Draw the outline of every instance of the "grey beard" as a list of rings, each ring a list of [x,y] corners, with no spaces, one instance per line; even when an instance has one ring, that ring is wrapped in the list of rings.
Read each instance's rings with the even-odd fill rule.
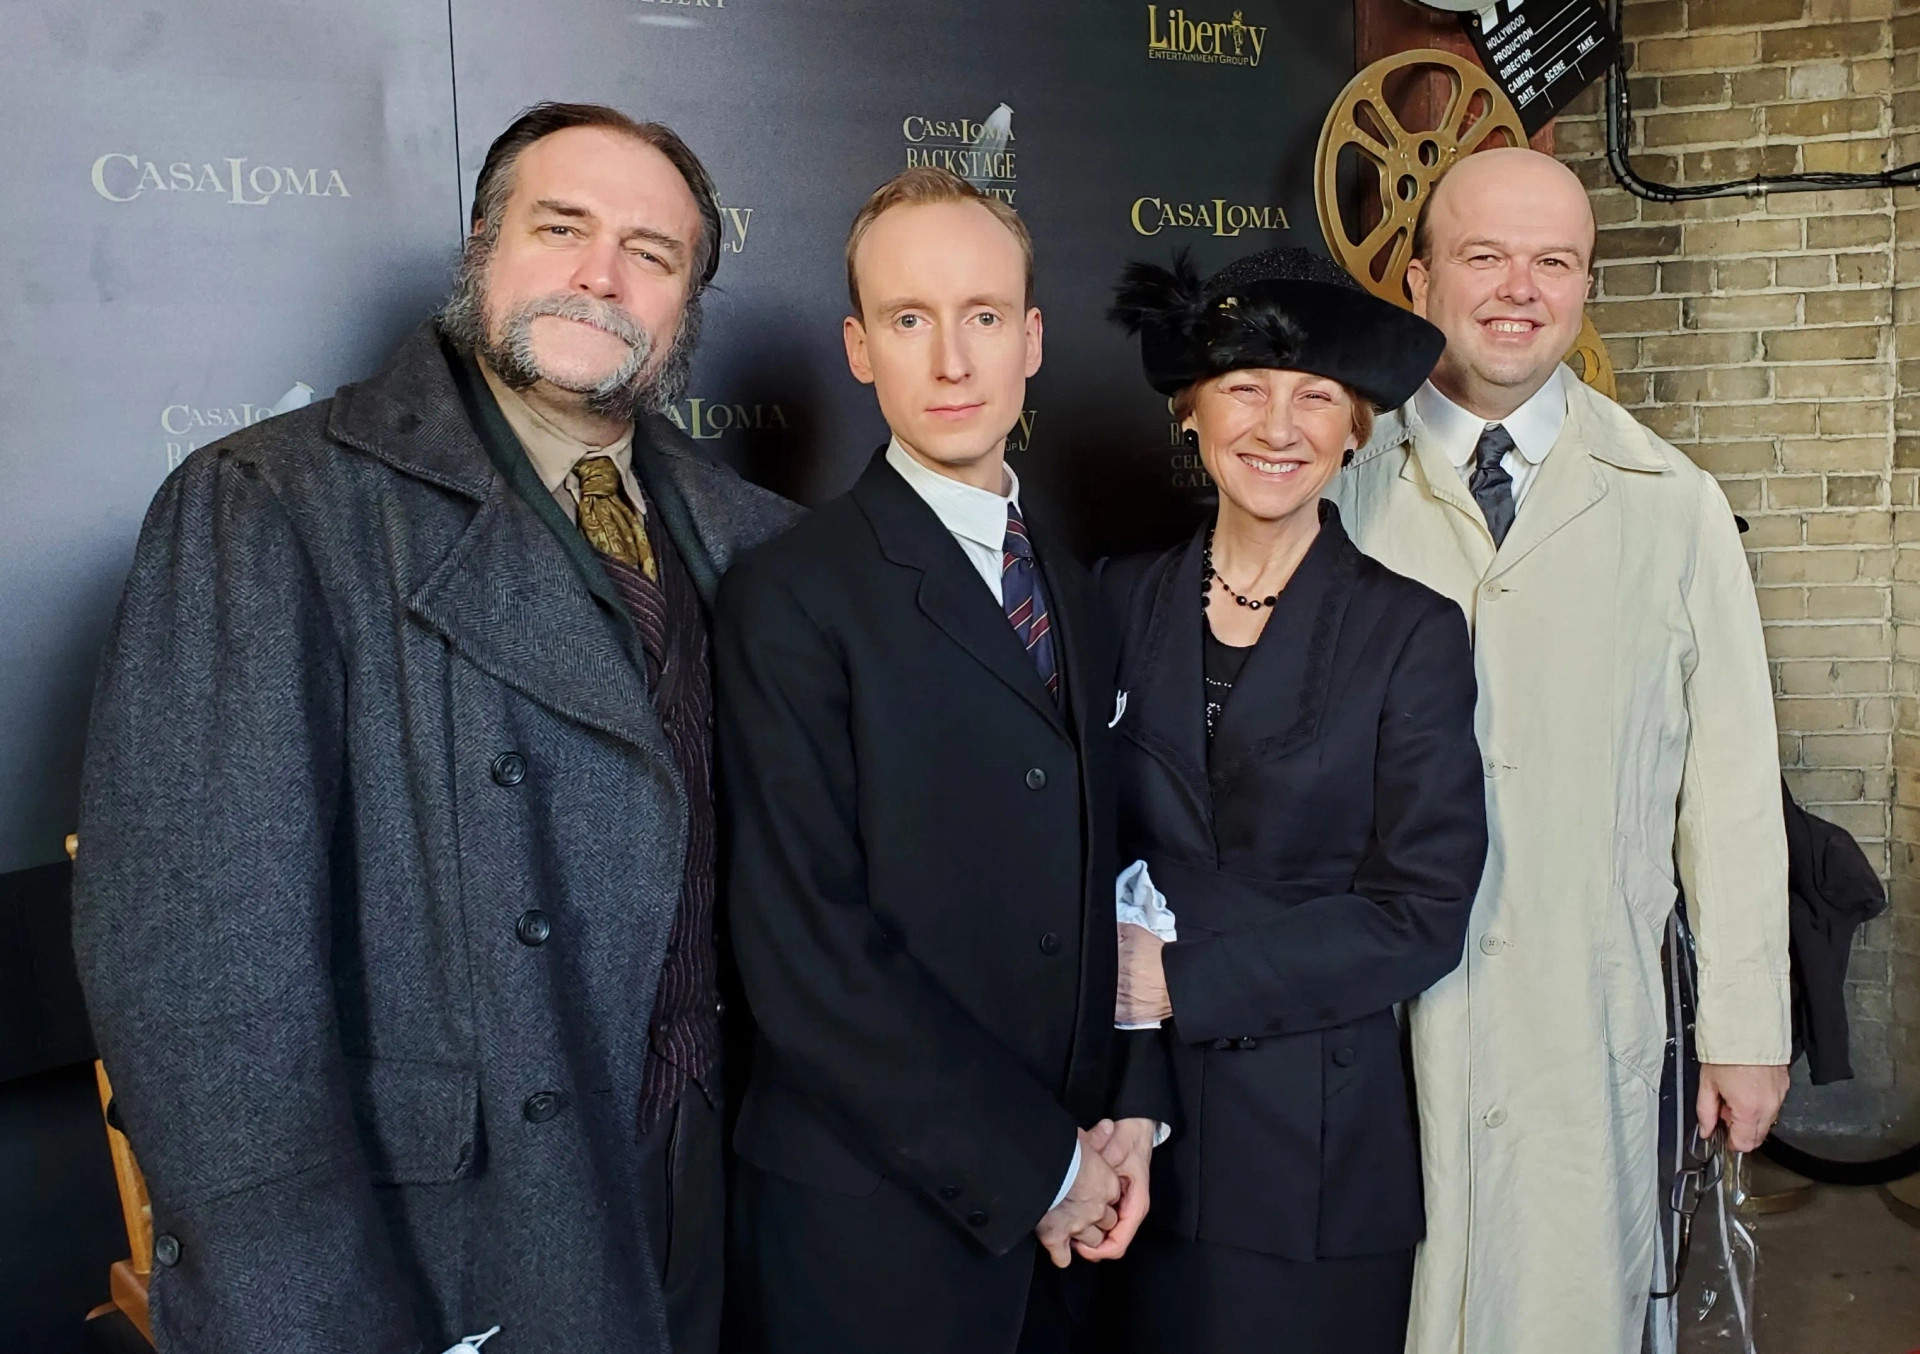
[[[572,292],[554,293],[525,302],[503,318],[496,335],[488,320],[488,248],[476,240],[465,251],[452,293],[439,315],[440,328],[450,341],[481,359],[512,389],[523,390],[542,380],[585,397],[589,409],[601,416],[630,421],[643,413],[663,414],[686,390],[703,316],[698,294],[687,301],[673,342],[656,363],[651,335],[622,308]],[[541,368],[530,337],[533,320],[548,316],[584,321],[625,342],[629,354],[619,368],[588,388],[558,380]]]

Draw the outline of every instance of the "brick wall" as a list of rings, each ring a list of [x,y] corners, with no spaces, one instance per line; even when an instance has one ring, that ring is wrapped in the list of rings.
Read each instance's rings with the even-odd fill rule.
[[[1607,170],[1598,87],[1557,124],[1557,151],[1591,188],[1600,231],[1593,317],[1611,352],[1624,405],[1715,474],[1751,528],[1746,538],[1765,621],[1786,777],[1803,804],[1854,832],[1893,888],[1894,914],[1866,929],[1855,950],[1851,986],[1857,1082],[1794,1096],[1787,1118],[1794,1126],[1871,1134],[1920,1109],[1920,507],[1920,195],[1879,190],[1782,194],[1663,206],[1627,195]],[[1906,18],[1894,0],[1640,0],[1624,10],[1635,112],[1631,152],[1641,176],[1662,183],[1694,183],[1792,171],[1873,170],[1920,157],[1920,17]]]

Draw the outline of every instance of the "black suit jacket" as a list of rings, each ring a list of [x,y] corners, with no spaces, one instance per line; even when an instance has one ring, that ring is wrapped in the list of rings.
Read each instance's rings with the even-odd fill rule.
[[[1282,594],[1207,743],[1203,717],[1201,568],[1204,533],[1170,552],[1106,566],[1101,583],[1127,622],[1121,682],[1129,693],[1118,758],[1121,861],[1143,858],[1176,915],[1179,940],[1164,951],[1186,1133],[1156,1160],[1151,1227],[1298,1260],[1377,1253],[1412,1245],[1424,1233],[1420,1167],[1410,1087],[1394,1005],[1414,997],[1457,966],[1487,847],[1482,769],[1474,733],[1475,671],[1464,619],[1455,603],[1360,554],[1326,503],[1321,532]]]
[[[883,1181],[913,1195],[913,1209],[886,1211],[886,1228],[937,1230],[939,1238],[896,1236],[900,1268],[928,1264],[954,1240],[974,1254],[1012,1257],[1023,1296],[1033,1228],[1051,1204],[1073,1155],[1076,1129],[1109,1114],[1170,1115],[1172,1089],[1159,1043],[1113,1031],[1116,966],[1111,748],[1115,653],[1087,579],[1032,505],[1024,505],[1055,624],[1064,701],[1052,700],[997,603],[944,525],[880,455],[848,494],[739,562],[721,586],[716,623],[719,746],[729,833],[731,931],[758,1038],[735,1144],[745,1161],[786,1179],[847,1197],[872,1197]],[[787,1219],[794,1260],[835,1242]]]

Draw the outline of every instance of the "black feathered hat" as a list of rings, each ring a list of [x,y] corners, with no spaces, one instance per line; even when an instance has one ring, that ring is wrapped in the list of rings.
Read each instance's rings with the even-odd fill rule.
[[[1127,265],[1108,317],[1140,337],[1145,375],[1154,389],[1169,397],[1202,380],[1233,370],[1270,368],[1305,371],[1342,382],[1382,409],[1396,408],[1408,399],[1432,370],[1446,343],[1440,331],[1423,318],[1366,292],[1334,262],[1301,247],[1270,249],[1236,260],[1202,283],[1186,250],[1176,255],[1172,270],[1139,261]]]

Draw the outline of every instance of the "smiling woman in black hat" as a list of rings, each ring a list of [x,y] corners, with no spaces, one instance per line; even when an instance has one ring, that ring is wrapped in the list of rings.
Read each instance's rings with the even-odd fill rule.
[[[1179,548],[1103,565],[1102,586],[1125,627],[1119,721],[1121,859],[1147,865],[1124,876],[1123,900],[1174,940],[1123,924],[1120,1022],[1162,1022],[1173,1048],[1185,1123],[1155,1159],[1149,1219],[1122,1266],[1124,1337],[1141,1351],[1400,1354],[1406,1326],[1413,1250],[1424,1229],[1414,1098],[1395,1010],[1457,966],[1487,847],[1482,770],[1474,735],[1475,669],[1464,619],[1457,605],[1358,552],[1322,492],[1370,429],[1374,409],[1399,406],[1428,374],[1444,342],[1426,321],[1367,294],[1323,257],[1293,248],[1253,254],[1202,282],[1189,265],[1129,267],[1112,315],[1140,338],[1148,381],[1169,399],[1219,492],[1215,518]],[[1169,929],[1146,883],[1173,913]]]

